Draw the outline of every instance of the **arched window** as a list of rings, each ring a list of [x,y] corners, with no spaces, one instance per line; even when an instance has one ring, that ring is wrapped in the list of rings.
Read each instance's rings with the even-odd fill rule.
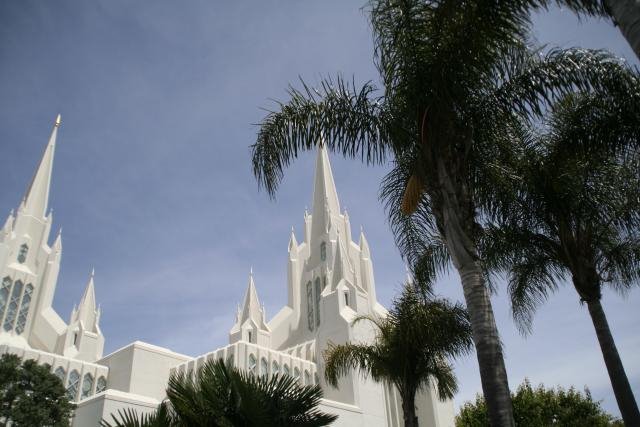
[[[314,311],[313,294],[312,283],[313,282],[309,281],[306,286],[307,300],[308,314],[307,312],[308,320],[308,327],[311,332],[314,328]]]
[[[290,375],[290,369],[288,365],[284,363],[283,370],[284,375]]]
[[[26,261],[27,256],[29,248],[27,244],[25,243],[20,246],[17,258],[18,262],[22,264]]]
[[[15,320],[17,313],[20,299],[23,287],[23,283],[18,279],[14,284],[6,314],[4,326],[5,331],[10,331],[13,329]]]
[[[234,365],[234,356],[233,354],[229,354],[227,358],[226,364],[230,367],[233,367]]]
[[[256,373],[256,368],[257,362],[256,358],[252,353],[251,355],[250,353],[249,358],[248,370],[251,375],[255,375]]]
[[[89,373],[85,374],[83,379],[81,393],[81,400],[90,396],[92,392],[94,380],[93,376]]]
[[[80,376],[77,370],[72,370],[69,374],[68,383],[66,391],[68,399],[72,401],[76,399],[78,391]]]
[[[300,381],[300,371],[296,366],[294,369],[294,378],[296,381]]]
[[[316,326],[319,326],[321,321],[320,314],[320,301],[322,289],[321,288],[321,282],[319,277],[317,278],[316,278],[314,286],[315,286],[315,293],[314,297],[315,302],[316,324]]]
[[[261,358],[260,369],[260,375],[265,376],[269,375],[268,374],[268,363],[266,359],[265,358]]]
[[[65,375],[66,377],[66,371],[63,367],[59,366],[59,367],[55,369],[54,373],[61,381],[64,385]]]
[[[280,371],[280,367],[277,361],[273,361],[272,364],[272,375],[280,374],[279,373]]]
[[[96,386],[96,393],[99,393],[105,391],[107,388],[107,381],[105,377],[104,376],[100,376],[97,381]]]
[[[315,384],[319,384],[319,377],[317,373],[314,373],[314,380]]]
[[[320,245],[320,257],[322,261],[325,261],[326,259],[326,242],[322,242]]]
[[[22,298],[21,307],[18,316],[16,327],[16,333],[21,335],[25,328],[31,300],[34,288],[32,284],[27,284],[25,288],[23,297]]]
[[[304,384],[307,385],[311,385],[311,376],[309,372],[310,371],[305,370],[304,373]]]
[[[0,286],[0,323],[4,317],[4,313],[7,303],[8,302],[12,284],[13,283],[10,277],[8,276],[3,278],[2,283]]]

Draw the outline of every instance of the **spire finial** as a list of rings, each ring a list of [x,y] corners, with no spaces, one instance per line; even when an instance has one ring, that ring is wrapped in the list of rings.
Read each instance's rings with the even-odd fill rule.
[[[250,270],[250,276],[253,277],[253,268],[251,265]]]
[[[95,275],[95,269],[96,268],[92,267],[90,275],[90,278],[93,279]]]
[[[60,127],[61,123],[61,114],[58,114],[56,119],[55,122],[54,126],[57,128]]]

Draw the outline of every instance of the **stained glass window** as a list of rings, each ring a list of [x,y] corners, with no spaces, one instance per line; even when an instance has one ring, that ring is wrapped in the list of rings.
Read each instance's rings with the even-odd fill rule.
[[[59,366],[54,372],[54,373],[63,383],[64,384],[65,377],[66,375],[66,371],[63,367]]]
[[[320,246],[320,257],[322,261],[325,261],[326,259],[326,242],[322,242]]]
[[[34,288],[31,284],[27,284],[25,288],[23,297],[22,298],[21,307],[18,316],[16,327],[16,333],[21,335],[25,328],[31,300]]]
[[[305,370],[304,373],[304,384],[307,385],[311,385],[311,376],[309,372],[310,371]]]
[[[26,260],[27,254],[29,249],[27,244],[21,244],[17,258],[17,259],[19,263],[24,263]]]
[[[4,312],[8,301],[10,292],[11,290],[12,282],[11,278],[7,276],[2,281],[0,288],[0,323],[4,316]]]
[[[94,380],[92,374],[88,373],[84,375],[84,376],[82,384],[81,396],[81,400],[90,396],[92,392]]]
[[[274,375],[279,374],[280,370],[279,363],[278,365],[277,361],[273,361],[272,364],[272,375]]]
[[[311,332],[314,328],[314,311],[313,294],[312,283],[313,282],[309,281],[306,286],[307,300],[308,314],[307,312],[308,320],[308,327]]]
[[[100,376],[97,381],[96,386],[96,393],[99,393],[105,391],[107,387],[107,381],[105,377],[104,376]]]
[[[316,322],[316,326],[319,326],[320,324],[321,319],[320,314],[320,301],[322,289],[321,288],[321,283],[320,278],[316,278],[315,283],[315,304]]]
[[[23,283],[19,280],[17,280],[14,285],[11,295],[6,315],[4,324],[4,328],[6,331],[10,331],[13,329],[15,320],[17,313],[20,299],[23,287]]]
[[[284,364],[283,369],[283,373],[286,375],[290,375],[290,369],[288,365],[286,364]]]
[[[76,399],[78,391],[80,376],[77,370],[74,370],[70,372],[68,380],[68,385],[66,391],[68,399],[72,401]]]
[[[268,363],[266,359],[265,358],[261,358],[260,369],[260,375],[265,376],[269,375],[268,374]]]
[[[249,357],[249,362],[248,369],[250,374],[255,375],[256,371],[256,367],[257,363],[256,357],[252,354],[250,354]]]

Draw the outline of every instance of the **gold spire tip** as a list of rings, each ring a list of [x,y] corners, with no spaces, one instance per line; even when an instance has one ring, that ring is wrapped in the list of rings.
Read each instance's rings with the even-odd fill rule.
[[[61,116],[62,115],[58,114],[55,122],[55,127],[59,127],[61,123]]]

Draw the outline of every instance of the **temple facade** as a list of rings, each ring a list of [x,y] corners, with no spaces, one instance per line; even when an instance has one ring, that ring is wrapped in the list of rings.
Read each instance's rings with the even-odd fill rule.
[[[257,281],[250,272],[244,297],[235,314],[230,313],[229,345],[193,358],[152,344],[136,341],[104,357],[103,352],[105,339],[100,328],[100,309],[96,301],[94,274],[90,274],[83,294],[66,323],[52,307],[62,252],[62,239],[60,231],[49,245],[53,217],[47,209],[57,134],[60,123],[59,116],[39,165],[16,212],[10,213],[0,234],[0,353],[12,353],[50,365],[53,372],[61,378],[69,396],[77,405],[73,426],[97,426],[100,420],[128,406],[146,412],[154,410],[164,398],[168,378],[172,372],[192,372],[210,359],[222,359],[233,365],[258,375],[289,374],[303,384],[320,384],[324,392],[321,410],[339,415],[336,426],[403,426],[399,395],[393,386],[374,382],[355,372],[341,379],[337,388],[325,384],[322,353],[329,343],[370,342],[376,335],[370,322],[351,323],[357,315],[386,316],[386,309],[377,302],[371,251],[362,229],[357,240],[353,240],[349,216],[341,209],[326,149],[321,147],[317,153],[311,214],[305,211],[303,219],[303,235],[297,238],[292,228],[287,251],[287,301],[280,311],[269,320],[259,299]],[[416,404],[421,425],[439,427],[454,426],[453,402],[438,400],[433,389],[420,392]]]

